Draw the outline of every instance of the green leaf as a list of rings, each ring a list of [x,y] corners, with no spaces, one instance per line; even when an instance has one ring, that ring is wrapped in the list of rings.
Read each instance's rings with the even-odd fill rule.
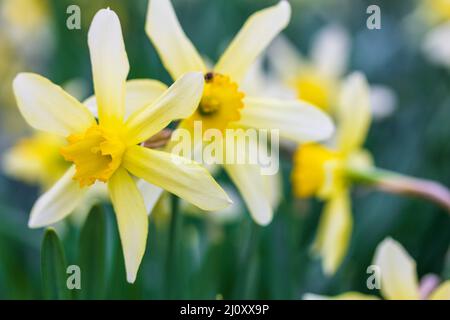
[[[106,278],[107,268],[106,264],[107,254],[107,229],[105,213],[101,206],[96,206],[91,211],[81,232],[80,241],[80,267],[82,276],[81,279],[81,288],[80,297],[83,299],[103,299],[106,287]]]
[[[44,298],[47,299],[57,300],[69,299],[71,298],[71,294],[67,287],[66,263],[63,249],[60,241],[54,229],[50,228],[45,231],[45,233],[41,248],[41,271],[43,290]]]

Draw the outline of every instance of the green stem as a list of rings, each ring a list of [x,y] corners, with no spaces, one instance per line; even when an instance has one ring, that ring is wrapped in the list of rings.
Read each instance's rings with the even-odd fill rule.
[[[386,192],[422,198],[435,203],[447,210],[450,214],[450,190],[439,182],[411,177],[403,175],[386,170],[375,168],[371,168],[369,169],[348,169],[347,174],[351,180],[355,182],[372,186]]]
[[[166,265],[166,281],[167,299],[175,299],[177,294],[177,287],[179,275],[179,271],[177,267],[177,261],[179,257],[179,242],[180,232],[182,221],[179,209],[179,199],[176,195],[171,195],[172,215],[170,225],[168,247]]]

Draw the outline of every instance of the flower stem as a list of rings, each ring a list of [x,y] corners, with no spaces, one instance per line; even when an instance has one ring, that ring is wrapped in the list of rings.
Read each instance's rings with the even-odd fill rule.
[[[178,271],[177,266],[179,255],[179,240],[181,225],[182,224],[181,217],[179,209],[179,199],[176,195],[171,195],[171,199],[172,213],[169,232],[169,236],[167,256],[166,265],[166,281],[167,299],[175,299],[177,294],[177,287],[179,275],[179,269]]]
[[[360,170],[349,169],[346,173],[352,181],[372,186],[386,192],[422,198],[435,203],[447,210],[450,214],[450,190],[439,182],[411,177],[403,175],[386,170],[375,168]]]

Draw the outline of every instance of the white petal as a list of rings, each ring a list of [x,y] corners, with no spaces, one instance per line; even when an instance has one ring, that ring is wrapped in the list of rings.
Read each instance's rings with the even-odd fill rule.
[[[145,180],[140,179],[137,184],[139,190],[142,195],[145,205],[148,214],[150,215],[154,207],[160,198],[164,190],[163,189],[145,181]]]
[[[246,22],[222,56],[214,69],[216,72],[230,76],[234,81],[239,82],[242,80],[246,73],[257,58],[268,46],[273,39],[288,25],[291,14],[291,9],[288,1],[282,0],[277,5],[264,9],[253,14]]]
[[[419,289],[415,262],[401,245],[401,244],[391,238],[386,238],[383,242],[379,244],[376,250],[374,261],[374,265],[380,266],[381,272],[381,292],[386,299],[397,300],[406,299],[419,300]]]
[[[173,79],[177,79],[187,72],[198,71],[206,74],[206,68],[199,54],[185,34],[180,25],[170,1],[168,0],[150,0],[148,8],[146,26],[146,32],[156,49],[165,67],[171,75]]]
[[[433,63],[437,65],[441,65],[450,69],[450,22],[446,22],[436,27],[429,32],[425,37],[422,48],[427,58]]]
[[[14,80],[13,85],[14,91],[19,108],[26,121],[34,128],[66,137],[73,133],[80,133],[84,131],[95,123],[95,119],[88,109],[58,86],[54,84],[47,79],[36,74],[28,73],[20,73]]]
[[[281,136],[298,142],[307,142],[323,140],[329,138],[334,130],[333,123],[327,114],[315,107],[305,102],[297,100],[261,99],[256,98],[246,97],[244,101],[245,105],[241,112],[241,118],[238,125],[260,129],[279,129]]]
[[[225,164],[224,168],[239,191],[245,202],[254,221],[260,225],[265,226],[271,222],[273,217],[273,210],[271,204],[271,200],[267,194],[267,191],[264,179],[260,171],[260,166],[253,164]]]
[[[100,9],[94,17],[88,33],[88,43],[90,52],[95,92],[99,109],[99,116],[100,122],[107,126],[112,126],[123,119],[124,114],[125,92],[125,86],[126,80],[129,70],[129,65],[124,43],[119,19],[115,12],[109,9]]]
[[[397,103],[397,96],[395,92],[390,88],[386,86],[382,85],[370,85],[370,101],[372,114],[375,120],[379,120],[387,117],[393,113],[396,107]]]
[[[30,228],[36,228],[50,225],[63,219],[73,211],[82,200],[87,188],[80,188],[79,183],[73,179],[75,172],[75,168],[73,165],[56,184],[39,198],[33,207],[31,211],[29,222],[28,224]]]
[[[312,46],[311,57],[314,65],[320,74],[333,78],[339,78],[346,72],[349,58],[350,44],[350,38],[347,31],[342,26],[336,25],[329,25],[320,30]]]

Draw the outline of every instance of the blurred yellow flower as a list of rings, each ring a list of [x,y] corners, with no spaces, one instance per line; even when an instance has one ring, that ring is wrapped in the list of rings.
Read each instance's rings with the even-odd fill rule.
[[[148,228],[148,219],[144,200],[133,177],[140,177],[148,182],[167,190],[205,210],[217,210],[225,207],[231,202],[225,193],[205,169],[192,161],[163,152],[145,148],[138,145],[168,125],[172,120],[188,117],[195,111],[203,90],[203,76],[199,73],[189,73],[183,76],[153,102],[136,108],[127,118],[125,114],[126,84],[129,66],[119,20],[116,14],[108,9],[102,9],[95,15],[88,33],[88,39],[98,111],[98,121],[85,105],[79,102],[60,87],[39,75],[28,73],[19,74],[14,81],[13,86],[19,108],[26,121],[36,129],[52,133],[67,138],[68,145],[60,150],[66,158],[73,163],[60,180],[37,201],[32,210],[29,222],[29,227],[42,227],[56,222],[67,216],[79,204],[88,188],[82,188],[99,182],[107,182],[109,194],[115,210],[124,254],[128,282],[134,282],[145,250]],[[136,102],[141,101],[139,94],[134,93],[128,97]]]
[[[369,94],[368,84],[364,76],[360,73],[353,73],[344,82],[336,112],[338,126],[334,145],[329,147],[313,144],[307,144],[299,147],[294,156],[294,166],[292,174],[292,179],[295,195],[299,197],[317,196],[327,201],[321,219],[314,247],[315,251],[322,256],[324,271],[328,274],[334,273],[342,261],[346,253],[351,233],[352,225],[351,209],[349,195],[350,182],[347,178],[348,170],[364,167],[370,167],[372,163],[370,155],[362,149],[371,121]]]
[[[288,1],[281,1],[276,5],[255,13],[250,17],[222,55],[217,64],[210,70],[182,29],[169,0],[149,0],[146,31],[157,51],[165,67],[174,79],[189,71],[203,72],[206,82],[202,99],[192,117],[182,122],[179,126],[192,130],[192,125],[195,120],[202,121],[205,127],[218,129],[235,128],[278,129],[281,136],[298,142],[323,140],[332,134],[333,126],[329,118],[318,109],[304,102],[292,100],[265,99],[248,96],[241,86],[242,81],[253,63],[269,44],[289,23],[291,11]],[[261,175],[259,166],[251,164],[224,164],[224,168],[241,194],[254,220],[261,225],[266,225],[272,221],[273,209],[266,187],[265,178]],[[253,146],[248,149],[256,150],[260,146]],[[226,150],[231,146],[225,146],[225,153],[230,152]]]
[[[380,268],[380,290],[383,297],[390,300],[417,300],[421,299],[438,300],[450,300],[450,280],[445,281],[430,293],[422,294],[417,276],[416,264],[399,242],[387,237],[383,242],[378,245],[373,263]],[[320,299],[352,300],[357,300],[378,299],[378,297],[354,292],[347,292],[334,297],[328,297],[311,294],[306,294],[304,298],[313,300]]]
[[[29,137],[19,140],[18,143],[5,152],[2,163],[3,171],[10,176],[30,184],[38,184],[45,190],[56,182],[70,166],[61,156],[59,150],[65,145],[65,140],[58,136],[42,132],[37,132]]]

